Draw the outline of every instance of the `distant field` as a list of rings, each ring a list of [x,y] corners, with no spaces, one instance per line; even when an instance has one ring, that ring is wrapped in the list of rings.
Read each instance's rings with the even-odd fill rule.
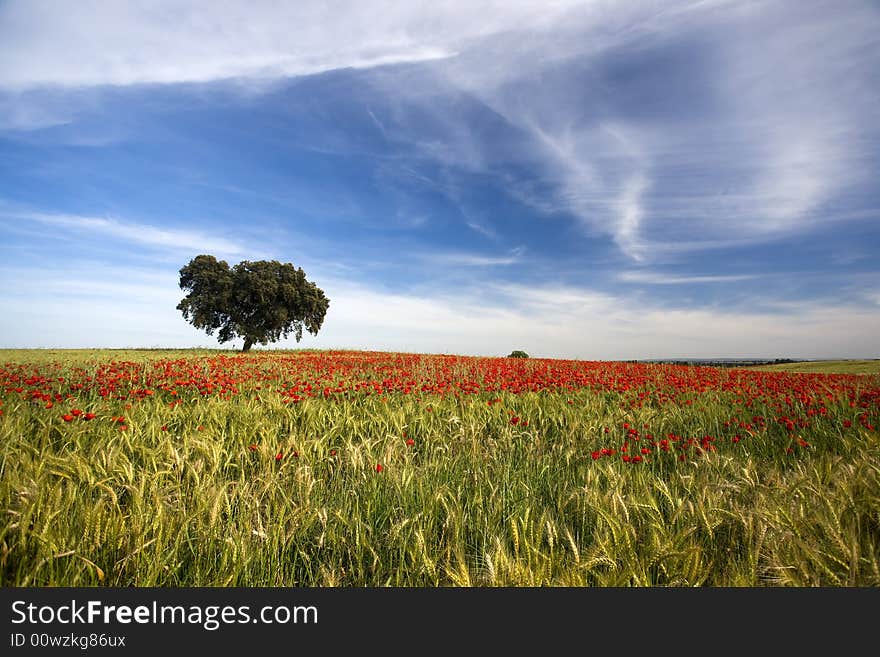
[[[867,374],[880,374],[880,359],[873,360],[847,360],[825,361],[811,361],[759,366],[748,368],[765,371],[779,371],[813,373]]]

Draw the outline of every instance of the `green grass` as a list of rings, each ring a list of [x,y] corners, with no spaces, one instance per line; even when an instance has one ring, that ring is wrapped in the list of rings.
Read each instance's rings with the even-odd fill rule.
[[[638,466],[615,458],[591,459],[591,452],[611,444],[605,427],[620,444],[624,420],[663,437],[670,432],[686,436],[721,435],[730,416],[743,412],[735,395],[713,390],[689,404],[632,406],[626,394],[590,391],[433,397],[394,394],[329,401],[318,398],[288,405],[251,382],[233,399],[190,397],[174,408],[156,396],[132,404],[87,393],[50,411],[6,393],[0,423],[0,569],[3,586],[852,586],[880,586],[880,434],[866,429],[841,430],[837,421],[855,414],[844,399],[828,399],[829,420],[802,434],[811,445],[790,455],[783,447],[792,441],[777,427],[685,462],[659,452]],[[5,352],[0,362],[31,362],[45,366],[64,357],[60,372],[117,359],[195,358],[193,352]],[[99,417],[89,422],[62,422],[57,411],[72,404]],[[743,415],[774,413],[758,404]],[[510,424],[511,413],[528,420],[528,426]],[[107,417],[124,415],[126,431]]]
[[[880,359],[872,360],[848,360],[826,361],[810,361],[758,366],[752,368],[757,370],[813,373],[865,374],[880,374]]]

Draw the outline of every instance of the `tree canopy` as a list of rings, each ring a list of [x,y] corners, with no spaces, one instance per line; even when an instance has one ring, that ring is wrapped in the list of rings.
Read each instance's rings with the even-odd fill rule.
[[[315,336],[320,329],[330,303],[322,290],[307,280],[304,271],[290,263],[283,264],[277,261],[243,261],[230,268],[227,262],[210,255],[198,255],[180,270],[180,288],[189,292],[177,306],[186,320],[211,336],[216,330],[220,344],[238,337],[244,338],[243,352],[247,352],[254,343],[266,344],[293,334],[299,343],[304,329]]]

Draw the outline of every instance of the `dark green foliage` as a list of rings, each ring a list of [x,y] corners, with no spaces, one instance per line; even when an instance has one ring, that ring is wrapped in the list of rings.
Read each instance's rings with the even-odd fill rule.
[[[529,356],[525,351],[519,350],[515,350],[510,353],[508,357],[513,358],[529,358]]]
[[[277,261],[243,261],[231,268],[226,262],[209,255],[198,255],[180,270],[180,288],[189,292],[177,306],[187,320],[211,336],[216,329],[221,343],[240,337],[244,339],[243,351],[248,351],[254,343],[267,344],[293,333],[299,343],[304,329],[316,336],[323,322],[329,303],[322,290],[307,280],[303,270],[290,263],[283,264]]]

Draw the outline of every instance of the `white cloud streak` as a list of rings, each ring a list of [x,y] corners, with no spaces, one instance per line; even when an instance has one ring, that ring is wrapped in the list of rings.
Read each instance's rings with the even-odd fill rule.
[[[11,94],[7,96],[0,96],[0,131],[27,131],[36,130],[69,124],[73,121],[69,111],[63,111],[39,100],[35,101],[26,94]]]
[[[526,250],[524,247],[518,247],[501,256],[494,256],[475,253],[459,252],[440,252],[424,254],[421,259],[437,264],[448,266],[486,267],[511,265],[520,263]]]
[[[496,239],[498,236],[495,230],[486,224],[471,218],[466,221],[466,225],[472,230],[490,239]]]
[[[758,278],[758,275],[672,275],[649,271],[625,271],[618,275],[617,279],[624,282],[654,285],[688,285],[698,283],[719,283],[736,282]]]
[[[171,0],[112,3],[84,0],[69,5],[43,0],[10,0],[0,5],[0,88],[16,90],[48,85],[71,87],[81,86],[197,82],[234,78],[269,78],[308,75],[341,68],[366,68],[390,64],[422,62],[451,57],[470,42],[500,32],[546,23],[575,2],[534,3],[523,0],[434,3],[325,2],[321,0],[281,3],[264,0],[228,0],[209,4]]]
[[[0,221],[32,222],[58,230],[71,231],[79,235],[93,234],[104,239],[115,239],[125,242],[166,249],[205,252],[209,252],[223,256],[243,254],[244,248],[240,245],[224,238],[188,230],[161,228],[147,224],[120,221],[116,219],[64,214],[51,214],[27,212],[14,213],[4,212],[0,216]]]

